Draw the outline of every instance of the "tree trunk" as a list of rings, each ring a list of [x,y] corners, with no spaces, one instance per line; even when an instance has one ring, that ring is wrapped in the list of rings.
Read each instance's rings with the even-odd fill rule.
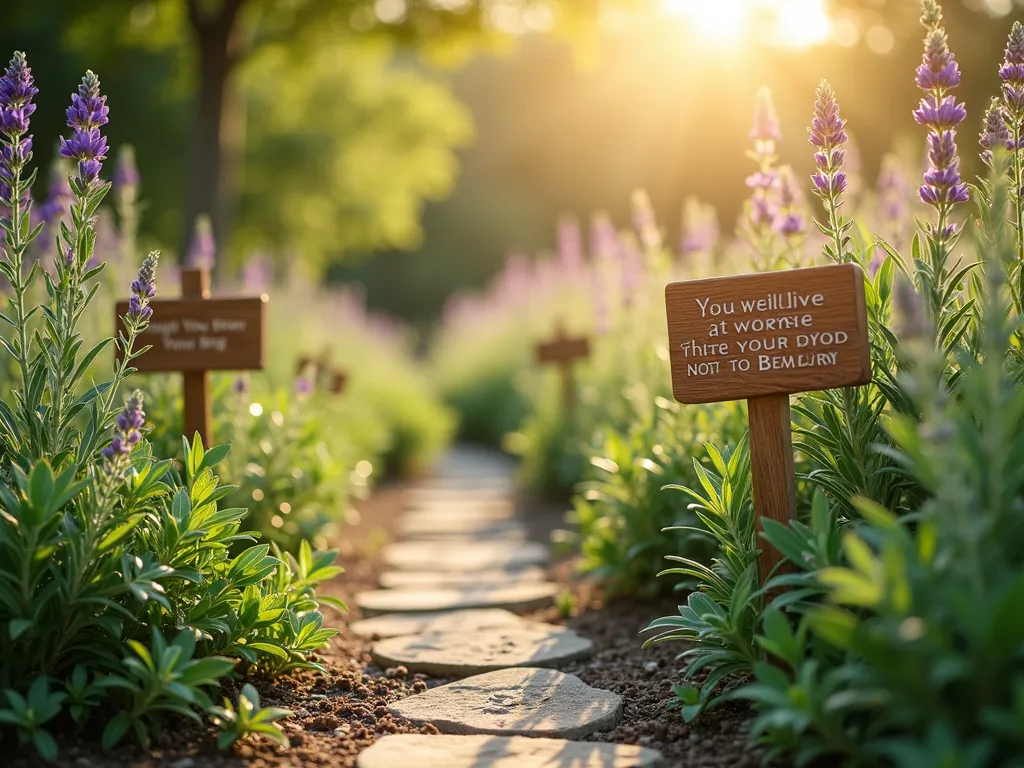
[[[218,251],[222,252],[230,234],[230,214],[232,193],[229,172],[231,151],[235,149],[232,135],[239,124],[228,114],[240,101],[232,97],[232,74],[241,56],[236,27],[239,11],[245,0],[223,0],[218,10],[208,13],[200,9],[200,0],[188,0],[189,17],[195,36],[199,58],[199,81],[192,135],[191,162],[184,201],[180,258],[182,262],[186,259],[197,216],[205,214],[210,218]]]

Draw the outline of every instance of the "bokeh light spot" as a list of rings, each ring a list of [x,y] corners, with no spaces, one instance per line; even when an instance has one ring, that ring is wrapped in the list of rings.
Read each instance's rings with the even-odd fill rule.
[[[873,52],[879,54],[886,54],[893,50],[895,43],[895,39],[893,34],[889,28],[881,25],[876,25],[869,28],[865,36],[865,41],[869,49]]]

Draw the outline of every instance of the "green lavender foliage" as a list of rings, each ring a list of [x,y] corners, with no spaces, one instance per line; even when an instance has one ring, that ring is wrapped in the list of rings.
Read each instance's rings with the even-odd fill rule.
[[[148,321],[143,312],[125,317],[125,332],[86,347],[80,327],[88,318],[103,265],[88,267],[95,245],[96,213],[109,185],[71,180],[74,196],[70,224],[62,225],[58,245],[69,257],[56,260],[53,273],[24,259],[38,230],[29,229],[30,205],[24,196],[33,176],[17,169],[3,204],[10,213],[0,220],[5,242],[0,271],[8,283],[0,356],[14,371],[10,394],[0,404],[0,731],[32,746],[45,761],[57,759],[56,730],[76,727],[100,730],[105,747],[130,734],[142,744],[168,711],[197,720],[212,707],[210,695],[233,670],[267,676],[316,665],[311,656],[336,632],[324,627],[315,590],[319,582],[337,575],[333,553],[314,553],[304,544],[296,557],[285,556],[241,529],[246,509],[222,504],[234,489],[221,483],[214,469],[229,453],[228,445],[205,449],[198,440],[183,443],[181,468],[155,456],[146,441],[127,441],[125,454],[109,450],[120,406],[116,396],[139,353],[134,342]],[[108,378],[94,381],[96,357],[115,344],[122,354]]]
[[[843,561],[812,573],[827,599],[799,606],[794,619],[803,642],[784,650],[791,623],[777,620],[761,645],[783,663],[754,667],[757,683],[734,693],[757,703],[760,713],[752,728],[753,736],[776,752],[795,751],[802,761],[826,754],[852,765],[930,765],[1009,766],[1022,765],[1024,666],[1020,651],[1024,636],[1019,617],[1024,605],[1024,561],[1021,556],[1024,440],[1024,395],[1007,353],[1020,322],[1006,278],[1015,275],[1015,238],[1007,223],[1008,194],[997,157],[996,178],[980,201],[979,243],[984,273],[978,298],[981,322],[971,333],[978,346],[959,355],[956,381],[943,375],[948,362],[929,334],[904,332],[898,351],[905,363],[902,381],[918,405],[919,420],[900,413],[889,420],[890,454],[928,494],[912,521],[866,499],[855,499],[865,523],[843,534]]]
[[[797,408],[806,482],[817,488],[810,516],[786,526],[766,520],[763,537],[783,553],[788,569],[755,592],[705,577],[700,586],[699,610],[654,622],[670,638],[697,642],[685,655],[712,657],[712,673],[702,687],[679,685],[676,695],[684,715],[691,718],[718,701],[743,698],[756,706],[750,736],[772,756],[792,755],[800,766],[816,761],[853,766],[968,766],[975,768],[1024,765],[1024,628],[1019,619],[1024,606],[1024,470],[1024,393],[1020,385],[1020,312],[1016,286],[1024,234],[1010,225],[1014,197],[1007,154],[996,146],[988,162],[992,176],[973,190],[978,213],[963,229],[974,241],[976,258],[956,261],[952,252],[960,233],[937,227],[915,237],[908,260],[881,242],[888,259],[866,285],[875,379],[855,395],[843,390],[802,397]],[[752,603],[754,652],[744,659],[732,624],[721,621],[722,607],[738,595]],[[754,678],[716,699],[705,693],[719,672],[729,666]],[[714,531],[722,553],[734,552],[735,540],[722,531]],[[768,606],[755,604],[765,594],[775,595]]]
[[[664,491],[664,487],[691,484],[705,467],[700,460],[701,440],[736,435],[741,422],[738,405],[730,404],[688,411],[673,401],[660,396],[638,408],[633,421],[623,428],[607,426],[590,448],[592,468],[573,499],[574,509],[566,518],[571,527],[562,536],[578,545],[581,555],[580,570],[601,578],[611,592],[627,594],[653,594],[693,586],[694,581],[655,580],[662,558],[669,552],[706,562],[712,553],[712,538],[699,528],[699,513],[680,505],[674,495]]]

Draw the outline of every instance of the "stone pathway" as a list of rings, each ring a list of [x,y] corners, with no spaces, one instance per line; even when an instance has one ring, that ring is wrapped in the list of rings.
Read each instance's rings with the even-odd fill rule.
[[[354,600],[367,617],[350,625],[355,634],[376,640],[370,654],[380,667],[405,667],[409,672],[458,679],[395,702],[389,711],[417,723],[432,723],[443,735],[388,735],[358,756],[357,768],[405,768],[412,765],[478,768],[655,768],[665,765],[658,752],[634,746],[571,741],[614,728],[622,716],[623,700],[618,694],[593,688],[556,667],[592,655],[593,643],[571,630],[515,616],[551,605],[560,588],[545,579],[548,546],[526,540],[526,528],[514,518],[512,466],[504,457],[469,449],[454,449],[442,462],[437,477],[422,483],[407,498],[408,509],[396,524],[401,541],[386,546],[380,555],[387,568],[379,577],[382,589],[360,593]]]
[[[359,768],[395,768],[399,766],[437,766],[445,768],[528,768],[535,765],[550,768],[664,768],[665,764],[658,752],[637,746],[561,740],[545,738],[499,737],[483,735],[453,736],[449,735],[429,736],[415,734],[387,735],[360,755],[358,761]]]

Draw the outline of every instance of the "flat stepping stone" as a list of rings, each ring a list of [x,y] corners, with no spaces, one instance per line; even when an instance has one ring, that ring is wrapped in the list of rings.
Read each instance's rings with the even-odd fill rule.
[[[622,717],[622,697],[612,692],[590,687],[577,677],[553,669],[517,668],[486,673],[434,688],[398,701],[389,708],[393,715],[406,718],[416,723],[431,723],[443,734],[489,734],[507,736],[515,735],[572,739],[613,729]]]
[[[572,630],[548,624],[523,621],[520,625],[489,629],[485,632],[469,633],[454,631],[397,637],[377,642],[371,650],[372,659],[383,668],[403,665],[411,672],[418,672],[437,677],[466,677],[513,667],[555,667],[562,663],[588,658],[593,654],[593,643]]]
[[[482,571],[542,565],[548,563],[549,553],[547,547],[535,542],[510,543],[498,541],[440,543],[431,541],[414,541],[389,544],[381,550],[381,558],[385,566],[398,570],[452,572]]]
[[[492,570],[475,572],[395,571],[384,571],[379,577],[380,586],[385,589],[414,589],[427,587],[434,588],[450,588],[461,589],[469,587],[492,586],[507,586],[513,584],[543,581],[546,577],[545,571],[537,566],[523,569],[505,570]]]
[[[514,544],[525,542],[528,538],[527,533],[523,528],[508,527],[504,529],[498,528],[480,528],[458,532],[450,531],[433,532],[427,531],[409,534],[405,534],[402,538],[409,541],[418,541],[431,542],[438,545],[462,544],[476,542],[503,542]]]
[[[567,741],[561,739],[467,735],[392,734],[385,736],[357,756],[356,768],[406,768],[419,765],[449,768],[665,768],[666,764],[659,752],[633,745]]]
[[[467,522],[478,520],[489,522],[514,519],[514,505],[510,501],[503,499],[489,499],[487,500],[453,500],[424,503],[406,503],[407,512],[402,519],[414,518],[419,515],[432,519],[442,518],[453,519],[457,518]]]
[[[378,638],[386,638],[424,633],[451,632],[472,633],[487,629],[505,627],[522,623],[523,619],[511,612],[503,609],[489,608],[462,610],[396,614],[387,614],[357,621],[349,625],[349,629],[358,636],[369,639]]]
[[[393,589],[362,592],[356,595],[355,603],[368,616],[390,613],[419,613],[431,611],[445,611],[476,608],[503,608],[520,614],[550,606],[560,589],[557,584],[546,582],[529,582],[504,586],[457,589]]]
[[[425,491],[429,493],[453,491],[459,492],[468,491],[481,491],[488,493],[501,490],[507,493],[515,492],[515,484],[513,479],[506,475],[488,473],[477,476],[470,475],[462,476],[447,476],[421,481],[412,489],[414,492]]]
[[[453,516],[442,513],[434,514],[411,513],[400,517],[395,528],[399,535],[410,538],[423,537],[443,538],[453,536],[466,536],[470,537],[509,534],[525,534],[525,526],[515,521],[502,519],[494,520],[474,516],[468,517]]]
[[[447,503],[456,501],[465,502],[507,501],[510,494],[510,487],[497,487],[492,486],[471,489],[457,488],[418,488],[409,490],[406,495],[410,504],[428,504]]]

